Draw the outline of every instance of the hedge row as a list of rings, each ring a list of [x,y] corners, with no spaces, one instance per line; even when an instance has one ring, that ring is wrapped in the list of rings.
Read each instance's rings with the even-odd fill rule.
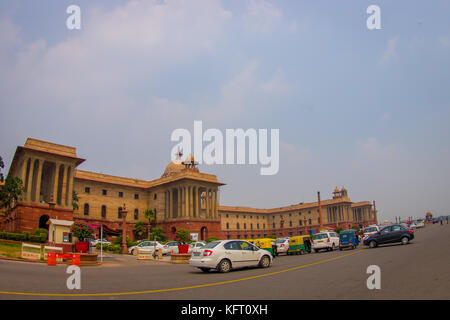
[[[117,244],[110,244],[112,245],[103,244],[103,250],[105,251],[109,251],[113,253],[117,253],[117,254],[121,253],[121,245]],[[100,250],[101,245],[99,244],[97,244],[96,247],[97,250]]]
[[[0,239],[10,240],[19,241],[31,242],[44,243],[47,241],[47,235],[45,234],[35,235],[31,235],[27,232],[19,233],[4,232],[0,232]]]

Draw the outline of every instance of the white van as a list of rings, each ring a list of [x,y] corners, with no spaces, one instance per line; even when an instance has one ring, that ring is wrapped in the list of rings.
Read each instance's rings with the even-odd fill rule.
[[[329,231],[325,232],[321,232],[313,235],[313,242],[312,246],[313,250],[317,253],[320,250],[324,249],[328,251],[333,250],[337,248],[339,248],[339,236],[336,232],[332,231]]]

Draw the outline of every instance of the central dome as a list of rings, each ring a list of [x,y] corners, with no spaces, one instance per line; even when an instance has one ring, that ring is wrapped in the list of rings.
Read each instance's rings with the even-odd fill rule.
[[[182,163],[182,160],[180,159],[175,159],[175,160],[170,162],[166,167],[164,172],[161,177],[162,178],[172,176],[177,174],[181,172],[185,169],[185,167]]]

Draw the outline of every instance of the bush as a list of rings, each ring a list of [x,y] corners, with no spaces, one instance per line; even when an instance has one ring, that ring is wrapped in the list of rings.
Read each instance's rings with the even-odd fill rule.
[[[32,242],[41,242],[41,240],[40,236],[32,235],[31,234],[29,241]]]
[[[176,231],[176,235],[175,240],[181,242],[185,244],[188,244],[192,242],[190,239],[190,234],[188,230],[184,229],[179,229]]]
[[[270,234],[272,235],[268,235],[267,238],[276,239],[277,238],[275,234]]]
[[[48,230],[43,228],[37,228],[39,229],[35,229],[33,232],[33,235],[37,236],[41,236],[39,235],[44,233],[47,234],[48,237]]]
[[[121,246],[122,242],[122,236],[121,236],[114,239],[113,244],[115,244]],[[136,242],[133,242],[127,237],[126,241],[127,245],[127,247],[129,247],[133,246],[137,244]]]
[[[207,243],[219,240],[219,239],[214,237],[210,237],[206,239],[206,243]]]
[[[30,233],[28,232],[24,232],[22,233],[23,237],[23,241],[28,241],[30,238]]]

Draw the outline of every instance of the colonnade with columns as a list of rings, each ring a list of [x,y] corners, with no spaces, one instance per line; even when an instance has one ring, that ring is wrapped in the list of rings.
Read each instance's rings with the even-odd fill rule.
[[[35,156],[25,156],[23,160],[19,176],[22,180],[24,188],[23,200],[31,202],[44,202],[48,203],[52,199],[57,205],[65,207],[71,207],[72,203],[72,196],[74,173],[74,165],[72,164],[60,161],[53,161]]]
[[[218,196],[218,187],[209,187],[193,184],[188,184],[172,187],[165,191],[165,220],[180,219],[204,219],[217,220],[219,219],[218,210],[219,205]]]

